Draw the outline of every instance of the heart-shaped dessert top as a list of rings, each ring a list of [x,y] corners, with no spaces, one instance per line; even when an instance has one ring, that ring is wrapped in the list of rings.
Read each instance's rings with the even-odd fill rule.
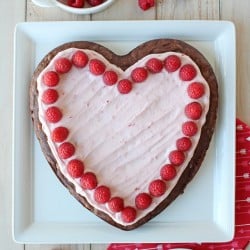
[[[127,55],[119,56],[102,46],[91,42],[76,42],[65,44],[51,51],[39,64],[33,76],[30,93],[32,118],[35,126],[35,130],[47,160],[60,180],[83,205],[101,218],[120,229],[131,230],[145,223],[166,208],[184,189],[199,169],[207,150],[215,125],[217,105],[217,82],[212,69],[207,61],[196,49],[185,43],[177,40],[160,39],[147,42],[137,47]]]

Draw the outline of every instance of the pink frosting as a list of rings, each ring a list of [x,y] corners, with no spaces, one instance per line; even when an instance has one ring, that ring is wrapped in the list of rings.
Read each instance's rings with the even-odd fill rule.
[[[50,133],[55,127],[62,126],[68,128],[70,132],[67,140],[75,145],[76,151],[73,157],[80,159],[84,162],[85,170],[95,172],[99,185],[106,185],[110,188],[112,196],[119,196],[123,198],[126,206],[135,206],[135,197],[138,193],[147,192],[149,184],[152,180],[160,178],[160,170],[163,165],[169,163],[168,154],[176,148],[175,141],[184,136],[181,127],[184,122],[189,120],[184,113],[184,109],[187,104],[194,101],[187,95],[187,88],[190,83],[195,81],[203,83],[205,90],[205,94],[197,100],[203,107],[202,117],[195,122],[198,126],[198,133],[191,138],[192,146],[186,154],[185,162],[177,168],[177,175],[173,180],[166,182],[167,190],[165,194],[157,198],[153,198],[152,204],[145,210],[138,210],[135,222],[151,211],[164,199],[168,196],[186,167],[192,156],[199,139],[201,128],[204,124],[209,105],[209,87],[196,64],[186,55],[170,52],[148,55],[130,67],[124,72],[116,66],[111,64],[101,55],[91,50],[82,50],[88,55],[89,59],[96,58],[105,63],[107,70],[111,69],[118,73],[119,79],[130,78],[131,71],[137,67],[144,67],[146,62],[151,58],[157,58],[163,61],[168,55],[177,55],[181,60],[181,65],[190,64],[194,66],[197,72],[196,77],[190,81],[183,82],[179,77],[179,70],[169,74],[164,68],[160,73],[154,74],[149,73],[147,80],[141,83],[134,83],[132,91],[125,95],[119,93],[116,86],[106,86],[102,80],[102,76],[95,76],[90,73],[88,67],[80,69],[73,66],[68,74],[61,74],[59,83],[55,88],[59,94],[59,99],[53,104],[61,109],[64,117],[56,124],[48,123],[45,118],[44,113],[48,106],[41,101],[41,95],[48,87],[43,84],[42,79],[43,73],[54,69],[54,63],[57,58],[65,57],[70,59],[77,49],[71,48],[57,54],[45,69],[40,74],[37,81],[39,112],[39,117],[44,131],[48,138],[48,143],[62,173],[75,186],[76,192],[87,198],[88,202],[95,207],[111,216],[115,221],[123,225],[129,224],[122,221],[120,214],[111,212],[106,204],[99,205],[93,198],[93,191],[87,191],[82,189],[79,184],[79,178],[75,179],[68,174],[66,166],[70,158],[62,161],[57,153],[58,143],[54,143],[51,139]]]

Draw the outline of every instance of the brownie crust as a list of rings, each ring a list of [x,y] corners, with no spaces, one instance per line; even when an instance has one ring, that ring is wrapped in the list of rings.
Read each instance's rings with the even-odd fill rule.
[[[105,47],[96,43],[85,41],[76,41],[64,44],[50,51],[41,61],[35,70],[30,85],[30,108],[31,116],[34,126],[35,133],[40,143],[43,152],[50,166],[58,178],[74,197],[85,207],[102,219],[115,227],[125,230],[132,230],[144,224],[161,212],[181,194],[183,193],[186,186],[193,178],[201,166],[205,156],[214,131],[217,116],[218,100],[218,86],[216,78],[212,68],[204,56],[196,49],[183,41],[172,39],[155,39],[144,43],[133,49],[132,51],[125,55],[117,55]],[[57,163],[49,147],[45,133],[43,132],[41,123],[39,120],[39,111],[37,98],[38,94],[37,87],[37,78],[41,72],[58,52],[62,51],[69,48],[89,49],[95,51],[104,56],[110,63],[114,64],[124,70],[142,58],[149,54],[154,54],[168,52],[177,52],[182,53],[190,57],[198,66],[203,76],[208,83],[210,90],[210,104],[208,112],[206,116],[206,121],[202,128],[199,142],[193,156],[184,172],[178,181],[177,185],[173,189],[167,198],[160,203],[156,208],[144,217],[135,223],[127,226],[123,226],[113,221],[111,217],[91,206],[84,197],[75,192],[75,187],[62,174],[59,170]]]

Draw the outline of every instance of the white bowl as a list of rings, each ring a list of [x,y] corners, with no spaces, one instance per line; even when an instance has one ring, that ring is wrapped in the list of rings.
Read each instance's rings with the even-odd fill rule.
[[[71,7],[57,0],[32,0],[33,3],[41,7],[58,7],[63,10],[74,14],[91,14],[96,13],[102,11],[112,4],[115,1],[113,0],[106,0],[101,4],[96,6],[90,7],[89,6],[87,7],[79,8]]]

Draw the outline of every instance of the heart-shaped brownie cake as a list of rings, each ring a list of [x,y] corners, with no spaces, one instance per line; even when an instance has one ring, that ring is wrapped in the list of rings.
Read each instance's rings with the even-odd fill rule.
[[[159,39],[146,42],[135,48],[127,55],[117,55],[108,49],[93,42],[81,41],[64,44],[49,52],[42,60],[34,72],[30,90],[30,108],[36,134],[46,159],[59,179],[79,202],[95,214],[112,225],[125,230],[131,230],[145,223],[158,214],[180,195],[199,169],[205,156],[214,130],[217,113],[218,94],[216,77],[210,65],[201,53],[185,42],[169,39]]]

